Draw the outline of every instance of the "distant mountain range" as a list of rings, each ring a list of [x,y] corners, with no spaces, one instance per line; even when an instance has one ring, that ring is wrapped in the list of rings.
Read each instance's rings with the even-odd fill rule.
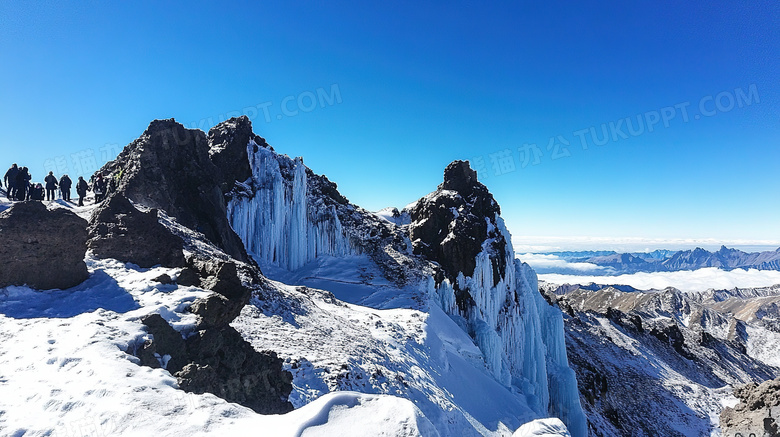
[[[687,270],[693,270],[708,267],[715,267],[727,270],[737,269],[780,270],[780,248],[774,251],[756,252],[749,253],[723,246],[717,251],[711,252],[702,248],[681,251],[659,250],[649,252],[619,253],[612,251],[551,252],[546,254],[556,256],[570,263],[589,263],[609,269],[609,274],[618,274],[642,272],[665,272]]]

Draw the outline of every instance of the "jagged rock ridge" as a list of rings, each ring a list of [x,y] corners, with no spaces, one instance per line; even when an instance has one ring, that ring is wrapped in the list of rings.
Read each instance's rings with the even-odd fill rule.
[[[560,289],[564,294],[556,296],[549,291],[545,294],[571,316],[566,319],[566,344],[572,367],[577,373],[578,385],[593,435],[709,435],[718,425],[710,420],[718,416],[732,385],[773,378],[780,373],[770,352],[760,351],[762,337],[753,338],[757,333],[756,326],[714,309],[700,296],[691,296],[673,288],[650,292],[634,291],[626,292],[610,287],[599,289]]]
[[[243,262],[251,262],[239,238],[231,228],[226,217],[226,202],[221,189],[225,182],[225,175],[240,171],[240,167],[225,159],[220,162],[229,167],[224,171],[212,162],[209,152],[210,148],[207,135],[203,131],[187,129],[173,119],[153,121],[142,135],[127,146],[114,161],[108,163],[99,171],[118,180],[118,190],[127,198],[137,204],[164,211],[184,226],[202,233],[211,241],[232,257]]]
[[[190,311],[199,316],[199,322],[191,332],[177,332],[158,314],[143,319],[151,338],[137,350],[143,364],[154,367],[164,367],[176,377],[182,389],[196,393],[212,392],[228,401],[242,404],[260,413],[283,413],[293,409],[287,398],[291,390],[291,375],[282,369],[282,363],[273,351],[256,351],[229,323],[237,317],[254,292],[263,287],[264,278],[253,260],[247,256],[243,244],[228,223],[223,188],[228,188],[224,178],[240,174],[242,167],[227,155],[232,148],[223,147],[251,126],[245,117],[231,120],[215,127],[211,139],[222,143],[213,147],[202,131],[187,129],[172,119],[153,121],[141,137],[128,145],[115,161],[106,164],[100,171],[119,181],[118,187],[95,213],[90,224],[91,244],[96,253],[145,266],[161,264],[171,267],[185,267],[175,280],[185,285],[195,285],[214,292],[192,303]],[[226,123],[239,134],[228,137],[219,134]],[[138,208],[152,208],[144,213]],[[220,166],[211,161],[215,156]]]
[[[652,252],[618,253],[612,251],[554,252],[549,253],[570,262],[577,263],[589,263],[606,268],[596,273],[609,275],[640,272],[660,272],[669,271],[692,270],[709,267],[714,267],[726,270],[741,269],[780,270],[780,250],[749,253],[723,246],[718,250],[713,252],[700,248],[679,251],[657,250]],[[565,273],[558,266],[545,269],[542,273]]]

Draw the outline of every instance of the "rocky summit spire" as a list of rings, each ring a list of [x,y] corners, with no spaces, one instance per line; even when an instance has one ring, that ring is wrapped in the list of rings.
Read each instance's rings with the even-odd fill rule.
[[[248,116],[244,115],[239,117],[230,119],[220,123],[208,131],[209,154],[212,162],[219,168],[222,175],[221,187],[224,193],[230,192],[236,181],[243,182],[252,176],[252,170],[249,163],[247,148],[250,143],[254,143],[254,147],[263,147],[274,150],[264,139],[253,132],[252,124]]]
[[[445,168],[444,175],[444,182],[440,184],[439,189],[444,190],[450,190],[458,192],[462,195],[468,195],[472,193],[477,185],[485,187],[477,181],[477,172],[471,168],[468,161],[455,160]]]
[[[485,186],[477,180],[477,173],[470,166],[468,162],[458,160],[449,164],[444,171],[444,180],[436,191],[419,200],[409,211],[412,222],[409,229],[415,252],[424,256],[440,264],[448,278],[455,284],[459,272],[467,277],[472,276],[475,268],[477,255],[483,251],[483,243],[489,240],[489,249],[494,270],[494,280],[504,277],[506,266],[504,254],[506,241],[496,230],[495,221],[500,209],[498,204]]]

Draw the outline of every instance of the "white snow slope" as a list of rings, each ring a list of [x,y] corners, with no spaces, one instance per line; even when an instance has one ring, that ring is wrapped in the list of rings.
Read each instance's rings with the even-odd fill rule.
[[[139,318],[157,311],[183,334],[193,326],[196,317],[184,310],[192,301],[209,293],[198,288],[159,284],[152,280],[164,272],[175,278],[179,271],[165,268],[143,269],[113,261],[87,258],[91,279],[70,290],[35,291],[25,287],[7,287],[0,294],[0,436],[196,435],[266,435],[270,436],[325,435],[411,435],[510,435],[514,429],[536,417],[519,398],[508,393],[473,363],[479,355],[472,343],[439,311],[429,315],[411,310],[377,311],[341,303],[313,290],[311,299],[280,283],[278,289],[311,315],[299,318],[301,329],[294,329],[278,315],[265,316],[260,308],[249,305],[236,325],[256,344],[269,346],[278,341],[288,357],[306,354],[312,362],[287,360],[297,379],[292,399],[298,409],[283,416],[263,416],[209,394],[195,395],[178,390],[176,380],[166,370],[143,367],[130,353],[148,337]],[[362,382],[370,380],[401,396],[383,395]],[[328,365],[335,372],[314,371],[311,362]],[[357,390],[331,392],[328,384]]]

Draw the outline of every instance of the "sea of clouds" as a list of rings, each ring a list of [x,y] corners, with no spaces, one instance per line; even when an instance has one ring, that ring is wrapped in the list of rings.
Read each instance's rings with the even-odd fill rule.
[[[777,249],[780,245],[780,240],[774,239],[759,240],[737,239],[728,240],[705,238],[660,238],[626,237],[617,238],[609,237],[592,237],[531,236],[512,236],[513,249],[519,253],[538,253],[562,251],[595,250],[613,250],[619,253],[642,252],[649,252],[657,249],[678,250],[689,250],[699,247],[712,251],[717,250],[723,245],[749,252],[757,252]]]
[[[589,273],[597,275],[606,275],[614,272],[613,269],[591,263],[583,262],[570,262],[557,256],[552,254],[525,253],[516,255],[520,260],[529,264],[538,274],[545,273],[558,273],[585,274]]]
[[[605,285],[628,285],[641,290],[658,289],[673,287],[683,291],[703,291],[709,289],[723,289],[763,287],[780,284],[780,271],[759,270],[753,269],[748,270],[736,269],[729,271],[711,267],[690,271],[662,272],[625,274],[616,276],[603,276],[583,274],[579,275],[570,274],[544,273],[538,275],[540,280],[551,283],[560,284],[584,284],[593,283]]]

